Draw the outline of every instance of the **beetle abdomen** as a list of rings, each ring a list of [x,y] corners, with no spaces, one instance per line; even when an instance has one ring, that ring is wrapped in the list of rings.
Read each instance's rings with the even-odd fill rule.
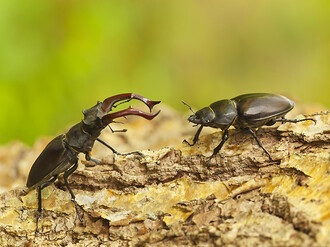
[[[64,141],[65,135],[60,135],[55,138],[49,143],[36,160],[33,165],[28,176],[27,187],[32,187],[38,185],[43,182],[49,179],[55,175],[60,173],[71,167],[74,162],[77,158],[77,154],[76,154],[70,149],[65,147]]]
[[[232,99],[237,103],[238,115],[241,121],[248,122],[265,122],[274,118],[284,116],[288,112],[294,107],[294,102],[283,96],[265,93],[255,93],[249,94],[241,95]]]

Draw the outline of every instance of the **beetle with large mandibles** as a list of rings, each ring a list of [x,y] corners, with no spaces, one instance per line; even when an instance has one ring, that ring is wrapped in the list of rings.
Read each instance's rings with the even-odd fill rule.
[[[230,99],[221,100],[213,103],[209,106],[201,109],[194,113],[189,105],[184,102],[194,114],[189,117],[188,121],[200,126],[195,135],[192,144],[185,140],[184,142],[191,146],[195,145],[204,126],[205,127],[220,128],[223,132],[222,139],[219,145],[214,150],[208,161],[208,162],[219,152],[229,136],[228,131],[229,127],[233,125],[236,129],[243,130],[247,130],[254,138],[258,144],[268,156],[272,162],[272,159],[270,155],[258,139],[253,129],[258,128],[264,125],[270,126],[278,122],[291,122],[295,123],[305,121],[314,121],[315,124],[317,121],[311,118],[289,120],[285,118],[284,115],[294,108],[294,102],[283,96],[266,93],[252,93],[238,96],[234,98]]]
[[[130,107],[124,110],[108,114],[111,110],[119,104],[127,102],[133,99],[139,100],[145,103],[151,111],[154,106],[161,101],[152,101],[140,95],[131,93],[126,93],[113,96],[106,99],[102,102],[98,102],[94,107],[83,111],[84,117],[82,121],[75,125],[65,134],[60,135],[53,139],[45,148],[33,164],[28,176],[27,187],[32,188],[37,188],[38,196],[38,212],[36,220],[36,232],[39,232],[38,224],[42,209],[41,190],[54,182],[58,177],[60,173],[64,173],[64,179],[65,185],[71,195],[71,199],[74,204],[79,220],[83,222],[82,218],[79,213],[75,197],[70,187],[67,178],[78,168],[78,153],[84,153],[86,160],[93,160],[90,155],[95,141],[98,141],[109,148],[115,153],[121,155],[128,155],[119,153],[105,142],[98,138],[102,130],[117,118],[129,115],[136,115],[150,120],[159,114],[159,111],[154,114],[144,112]],[[130,154],[140,152],[131,152]]]

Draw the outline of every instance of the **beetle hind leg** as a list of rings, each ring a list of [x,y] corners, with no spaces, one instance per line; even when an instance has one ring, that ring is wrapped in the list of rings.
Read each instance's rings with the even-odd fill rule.
[[[41,216],[42,208],[42,200],[41,193],[42,189],[43,189],[51,184],[57,179],[58,175],[55,175],[53,178],[37,187],[38,193],[38,208],[36,220],[36,233],[39,233],[39,229],[38,226],[39,220]]]
[[[282,124],[286,122],[296,123],[306,121],[313,121],[315,125],[317,122],[316,120],[312,118],[298,119],[287,119],[283,117],[282,118],[274,119],[271,120],[267,123],[265,124],[268,126],[274,125],[277,122],[281,122]]]
[[[248,128],[247,127],[248,132],[252,135],[257,142],[257,143],[263,150],[268,156],[271,162],[272,160],[273,162],[273,160],[269,153],[268,152],[263,146],[257,137],[255,133],[252,129]]]
[[[300,122],[309,121],[313,121],[315,125],[317,122],[316,120],[311,118],[299,119],[291,119],[281,118],[279,119],[275,119],[271,120],[273,124],[276,122],[281,122],[282,124],[286,122],[296,123]]]
[[[66,186],[68,190],[71,195],[71,200],[74,204],[77,215],[80,221],[81,222],[83,223],[84,221],[81,216],[78,209],[78,205],[75,199],[75,196],[72,191],[70,187],[67,178],[68,180],[68,176],[69,176],[77,169],[78,165],[78,159],[77,159],[73,167],[72,167],[68,170],[65,172],[63,177],[65,182],[65,186]]]

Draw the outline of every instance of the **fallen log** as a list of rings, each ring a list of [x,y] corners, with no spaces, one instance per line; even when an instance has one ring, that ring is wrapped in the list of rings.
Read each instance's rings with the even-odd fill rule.
[[[318,121],[315,126],[313,122],[289,123],[258,129],[257,136],[275,160],[271,162],[249,134],[231,129],[229,139],[218,155],[207,165],[208,158],[221,139],[221,133],[217,131],[204,134],[196,145],[191,147],[182,143],[182,139],[191,137],[193,132],[182,116],[167,109],[158,120],[147,124],[141,120],[129,123],[129,133],[118,134],[115,140],[112,134],[105,134],[104,138],[119,144],[114,145],[120,151],[142,150],[143,155],[117,156],[100,146],[95,146],[94,155],[103,162],[98,164],[80,159],[79,167],[68,179],[86,223],[81,224],[75,213],[74,206],[67,191],[62,178],[42,191],[43,209],[39,224],[41,233],[35,234],[35,222],[37,211],[37,194],[35,190],[29,190],[22,184],[0,194],[0,241],[3,246],[56,246],[60,245],[79,246],[274,246],[330,246],[330,112],[326,111],[308,115]],[[43,145],[37,145],[31,150],[19,144],[20,158],[16,158],[18,173],[24,180],[33,161]],[[152,139],[153,133],[158,138]]]

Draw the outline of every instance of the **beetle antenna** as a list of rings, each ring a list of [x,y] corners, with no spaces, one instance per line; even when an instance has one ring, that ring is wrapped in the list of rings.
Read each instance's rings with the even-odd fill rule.
[[[112,123],[121,124],[125,124],[122,122],[116,121],[112,121]],[[108,126],[109,126],[109,125],[108,124]]]
[[[187,106],[190,110],[191,112],[195,114],[195,113],[192,109],[190,105],[183,101],[182,102],[183,104]]]
[[[108,126],[110,129],[112,133],[119,132],[126,132],[127,130],[128,129],[114,130],[112,129],[110,125],[110,123]]]

